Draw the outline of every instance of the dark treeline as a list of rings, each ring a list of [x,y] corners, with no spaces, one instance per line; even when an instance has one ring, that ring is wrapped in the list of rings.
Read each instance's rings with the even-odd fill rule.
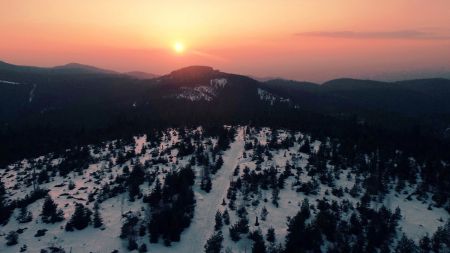
[[[316,138],[321,138],[326,136],[339,138],[343,145],[357,145],[362,149],[369,151],[382,147],[386,150],[400,149],[418,158],[433,158],[450,159],[450,146],[448,141],[433,136],[415,126],[401,131],[391,130],[375,126],[359,124],[355,118],[338,118],[305,111],[299,111],[284,105],[265,106],[258,102],[258,107],[248,104],[229,108],[227,104],[200,102],[189,102],[172,99],[162,99],[134,110],[118,110],[114,108],[98,114],[104,121],[92,120],[98,112],[90,112],[88,108],[80,108],[70,113],[46,115],[41,118],[27,120],[17,125],[2,127],[0,133],[1,144],[0,149],[0,165],[4,165],[26,157],[31,157],[50,152],[58,152],[73,146],[92,144],[112,139],[126,138],[158,129],[182,126],[199,126],[212,127],[227,124],[250,124],[254,126],[284,127],[309,133]]]

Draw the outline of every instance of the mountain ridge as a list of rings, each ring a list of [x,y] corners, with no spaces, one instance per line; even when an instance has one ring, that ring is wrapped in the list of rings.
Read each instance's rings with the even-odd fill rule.
[[[224,73],[210,66],[200,65],[191,65],[174,70],[164,75],[159,75],[143,71],[135,71],[121,72],[113,70],[101,68],[92,65],[73,62],[61,65],[50,67],[40,67],[28,65],[18,65],[0,60],[0,69],[11,68],[26,70],[34,69],[35,70],[48,70],[75,69],[110,74],[121,74],[135,77],[144,76],[137,79],[150,79],[165,76],[172,74],[176,75],[181,74],[185,75],[190,73],[192,76],[204,74],[211,74],[217,72]],[[311,84],[321,86],[325,85],[327,86],[342,82],[351,82],[358,81],[375,83],[386,84],[392,84],[416,81],[437,80],[450,80],[445,77],[416,78],[394,81],[383,81],[371,79],[362,79],[346,77],[342,77],[336,78],[320,83],[282,78],[283,77],[273,77],[261,78],[250,75],[236,74],[232,74],[238,76],[244,76],[259,82],[264,83],[279,81],[303,84]]]
[[[23,142],[30,142],[31,136],[36,134],[56,140],[72,134],[77,135],[83,132],[90,141],[95,131],[95,139],[105,135],[109,138],[129,132],[137,133],[148,127],[159,126],[213,124],[244,124],[281,125],[295,127],[303,126],[310,131],[327,131],[336,132],[334,125],[345,125],[349,128],[371,128],[389,131],[391,135],[417,132],[424,138],[435,138],[442,140],[446,138],[450,124],[450,79],[427,79],[389,83],[349,79],[339,79],[326,85],[319,85],[308,82],[287,81],[279,79],[266,82],[260,82],[247,76],[222,72],[209,66],[192,66],[175,70],[158,78],[140,80],[123,74],[79,74],[58,70],[49,71],[31,67],[19,67],[1,64],[8,67],[0,67],[0,136],[27,152],[29,148],[17,144],[18,136],[29,137]],[[6,154],[21,154],[19,149],[4,150]],[[35,136],[36,142],[46,142]],[[71,138],[69,142],[79,142]]]

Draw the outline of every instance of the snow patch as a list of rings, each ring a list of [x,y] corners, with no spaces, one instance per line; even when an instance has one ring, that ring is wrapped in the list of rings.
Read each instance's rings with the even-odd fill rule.
[[[197,86],[199,87],[192,88],[186,87],[182,87],[180,88],[181,92],[175,97],[177,98],[186,99],[192,101],[199,101],[203,100],[208,101],[212,101],[216,94],[213,88],[212,88],[208,86]]]
[[[1,80],[0,79],[0,83],[8,84],[15,85],[20,85],[21,83],[11,81]]]
[[[227,84],[227,79],[223,78],[216,78],[218,79],[214,79],[210,80],[210,86],[211,86],[217,89],[218,88],[224,88]]]
[[[260,98],[260,100],[269,102],[271,106],[278,102],[285,103],[289,103],[290,101],[290,99],[281,97],[273,94],[267,91],[260,88],[258,88],[258,94]]]
[[[141,154],[143,148],[145,143],[147,142],[147,137],[148,136],[144,135],[139,137],[134,137],[135,141],[135,154]]]
[[[223,78],[219,78],[221,79],[214,79],[210,80],[210,85],[208,86],[202,85],[204,86],[198,86],[193,88],[191,87],[181,87],[180,89],[180,93],[176,95],[176,98],[186,99],[192,101],[200,101],[202,100],[210,102],[211,101],[218,95],[219,90],[224,88],[225,87],[227,83],[227,79]]]
[[[37,85],[35,84],[33,84],[33,88],[30,90],[29,97],[29,102],[30,104],[33,100],[35,91],[37,87]]]

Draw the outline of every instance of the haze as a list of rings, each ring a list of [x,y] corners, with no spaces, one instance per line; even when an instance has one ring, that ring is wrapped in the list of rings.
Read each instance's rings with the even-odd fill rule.
[[[189,65],[209,65],[224,71],[246,74],[261,77],[279,77],[320,82],[334,78],[345,77],[386,79],[444,76],[450,72],[450,0],[425,1],[421,0],[360,0],[234,1],[188,1],[108,0],[86,1],[21,0],[15,1],[0,0],[0,60],[23,65],[52,66],[73,62],[77,62],[120,71],[138,70],[160,74]],[[183,53],[174,52],[174,43],[183,43]]]

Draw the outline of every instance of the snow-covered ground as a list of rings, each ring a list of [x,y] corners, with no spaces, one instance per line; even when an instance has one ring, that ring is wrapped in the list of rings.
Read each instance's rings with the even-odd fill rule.
[[[119,141],[111,141],[101,146],[89,147],[91,155],[86,168],[71,172],[65,177],[51,175],[50,182],[41,184],[41,188],[50,189],[49,193],[64,213],[65,220],[54,224],[44,224],[39,217],[44,199],[38,200],[28,206],[28,210],[32,212],[33,220],[28,223],[19,224],[16,218],[20,211],[16,208],[7,225],[0,227],[0,253],[18,252],[23,245],[27,246],[27,252],[38,252],[45,247],[56,246],[62,247],[68,252],[103,252],[108,253],[114,251],[127,252],[127,241],[119,238],[124,213],[131,212],[138,213],[144,219],[149,206],[140,199],[130,201],[127,192],[108,198],[100,204],[100,212],[104,222],[103,229],[90,227],[80,231],[66,232],[63,227],[73,214],[75,203],[83,203],[92,210],[94,202],[89,200],[89,196],[98,197],[105,185],[114,186],[114,179],[123,174],[125,166],[131,168],[138,163],[144,165],[148,173],[154,173],[162,182],[167,172],[189,164],[193,155],[180,156],[176,147],[183,137],[176,129],[169,129],[156,139],[146,135],[137,136],[128,143],[119,145]],[[196,203],[194,215],[190,226],[181,233],[181,242],[173,242],[169,248],[161,244],[149,244],[148,234],[137,238],[138,245],[145,243],[150,252],[180,252],[193,253],[202,252],[206,241],[214,232],[215,215],[218,210],[222,212],[227,209],[230,214],[231,225],[238,220],[237,214],[226,205],[222,205],[223,199],[228,204],[227,193],[230,183],[235,181],[244,174],[244,168],[248,167],[250,171],[265,170],[274,167],[279,175],[284,172],[287,164],[300,168],[304,171],[299,177],[300,182],[310,182],[313,178],[306,173],[310,154],[298,152],[302,143],[297,140],[311,138],[300,133],[280,130],[276,134],[278,144],[291,137],[296,140],[289,148],[277,148],[264,153],[260,162],[254,159],[256,145],[266,146],[269,142],[274,130],[266,128],[237,127],[237,134],[229,149],[223,152],[223,165],[217,173],[211,176],[213,189],[208,193],[200,189],[200,175],[203,168],[198,165],[192,166],[197,175],[193,189],[195,194]],[[276,242],[283,244],[287,233],[287,219],[294,216],[299,210],[299,205],[304,199],[308,199],[310,204],[315,205],[317,201],[324,198],[340,202],[347,200],[354,205],[360,200],[345,192],[341,198],[331,194],[332,187],[320,183],[318,194],[306,194],[295,190],[296,179],[292,175],[286,179],[284,189],[279,190],[279,207],[272,203],[272,189],[258,190],[258,194],[252,194],[245,199],[241,193],[237,194],[236,208],[245,207],[248,213],[250,231],[260,229],[264,236],[270,227],[275,228]],[[398,193],[393,190],[384,197],[383,203],[392,210],[399,206],[403,216],[399,223],[401,231],[417,242],[425,234],[431,235],[450,218],[449,213],[442,208],[434,207],[429,210],[430,200],[407,199],[408,194]],[[33,186],[29,181],[34,168],[38,174],[41,169],[59,165],[64,159],[50,154],[31,160],[24,160],[0,170],[1,181],[5,184],[8,200],[21,199],[33,190]],[[234,252],[247,252],[251,250],[252,241],[245,236],[238,242],[233,242],[229,235],[229,226],[224,225],[222,231],[224,238],[223,247]],[[338,187],[350,189],[355,183],[356,177],[351,168],[342,168],[335,182]],[[201,137],[201,128],[187,130],[193,140],[196,134],[200,136],[197,141],[205,147],[205,152],[212,152],[212,148],[217,144],[217,137]],[[5,236],[9,231],[22,231],[19,235],[19,244],[12,246],[5,246]],[[323,143],[310,139],[311,152],[317,152]],[[259,219],[259,226],[255,226],[256,216],[260,217],[263,207],[268,210],[267,220]],[[140,186],[143,193],[148,194],[153,188],[153,184],[146,182]],[[35,237],[37,230],[47,229],[45,236]],[[119,157],[131,152],[131,158]],[[239,167],[239,175],[234,175],[235,167]],[[254,144],[249,148],[243,147],[250,142]],[[408,185],[404,192],[413,192]],[[76,185],[69,189],[70,181]],[[374,207],[382,205],[372,201]],[[116,163],[120,159],[125,159],[123,163]]]

